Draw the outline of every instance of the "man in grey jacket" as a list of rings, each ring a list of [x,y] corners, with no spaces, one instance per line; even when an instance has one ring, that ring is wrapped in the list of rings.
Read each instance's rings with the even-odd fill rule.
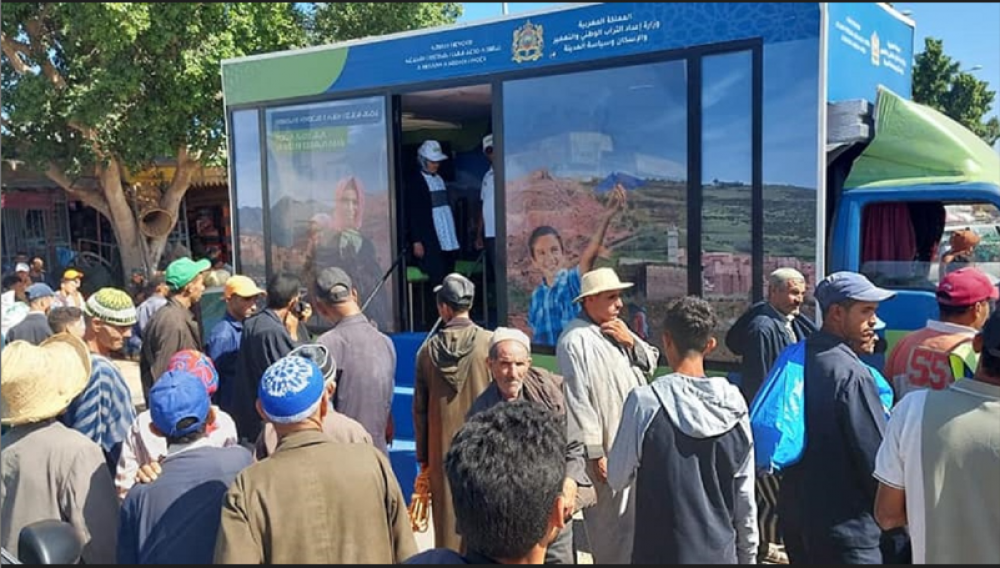
[[[724,378],[705,376],[704,357],[718,345],[712,334],[718,321],[709,303],[692,295],[673,302],[668,308],[664,324],[664,354],[673,373],[632,391],[626,400],[623,417],[609,457],[608,484],[618,492],[634,481],[636,497],[635,536],[631,560],[632,564],[669,564],[756,563],[758,540],[755,497],[753,445],[747,406],[738,388]]]

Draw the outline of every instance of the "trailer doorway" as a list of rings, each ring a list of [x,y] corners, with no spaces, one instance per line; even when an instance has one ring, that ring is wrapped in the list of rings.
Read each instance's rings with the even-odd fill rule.
[[[481,214],[483,210],[482,189],[484,178],[491,169],[491,153],[485,152],[484,139],[493,133],[493,87],[489,83],[406,93],[395,97],[397,130],[397,215],[401,247],[407,247],[404,294],[405,324],[411,331],[426,331],[433,326],[437,316],[432,289],[440,282],[431,282],[433,250],[425,250],[425,258],[417,258],[414,245],[420,237],[416,235],[421,225],[433,228],[433,223],[420,223],[427,220],[414,218],[415,191],[425,191],[417,149],[428,140],[436,141],[447,158],[440,162],[437,174],[443,179],[454,220],[455,234],[458,245],[454,270],[470,278],[476,285],[476,298],[471,315],[480,324],[496,323],[496,301],[494,264],[479,243]]]

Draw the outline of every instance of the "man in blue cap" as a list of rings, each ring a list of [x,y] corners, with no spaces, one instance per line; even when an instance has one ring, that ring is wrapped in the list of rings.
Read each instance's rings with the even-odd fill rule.
[[[7,341],[25,340],[34,345],[39,345],[54,333],[48,323],[47,316],[53,304],[54,292],[46,283],[34,283],[27,287],[26,292],[29,302],[29,311],[22,321],[10,329],[7,336]]]
[[[167,438],[167,453],[161,462],[161,472],[154,483],[133,485],[123,503],[119,524],[117,560],[119,564],[212,564],[223,497],[238,473],[252,463],[251,453],[241,446],[217,447],[207,437],[207,429],[216,419],[208,391],[200,378],[187,370],[171,370],[160,377],[150,390],[149,397],[152,433]]]
[[[886,415],[880,401],[875,379],[855,351],[873,345],[879,320],[876,311],[880,303],[893,297],[894,292],[877,287],[863,275],[851,272],[836,272],[817,284],[814,295],[822,311],[822,328],[806,339],[804,395],[805,403],[806,443],[801,461],[784,469],[779,496],[779,522],[783,531],[787,552],[792,563],[883,563],[880,544],[883,534],[872,515],[877,487],[873,474],[876,455],[886,427]]]

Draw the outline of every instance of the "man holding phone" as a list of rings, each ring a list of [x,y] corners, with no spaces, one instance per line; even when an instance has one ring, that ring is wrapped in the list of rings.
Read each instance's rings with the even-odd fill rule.
[[[290,273],[277,273],[267,282],[266,297],[266,308],[246,319],[241,333],[239,354],[237,358],[237,379],[233,385],[233,408],[231,414],[235,420],[241,441],[253,445],[263,427],[255,406],[259,381],[268,367],[286,355],[298,346],[309,342],[311,337],[304,324],[312,314],[312,307],[302,299],[302,283],[298,276]]]

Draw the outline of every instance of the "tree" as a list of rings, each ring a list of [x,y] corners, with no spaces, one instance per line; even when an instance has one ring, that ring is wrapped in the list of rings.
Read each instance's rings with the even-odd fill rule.
[[[161,159],[173,162],[177,168],[156,197],[157,206],[176,217],[196,169],[204,165],[223,165],[226,152],[220,66],[223,59],[454,22],[461,13],[459,4],[441,3],[388,4],[255,3],[4,3],[0,33],[2,82],[2,158],[17,159],[40,171],[70,195],[106,216],[113,228],[125,271],[157,266],[167,238],[147,238],[139,231],[128,179]],[[96,179],[96,185],[81,182],[85,178]]]
[[[147,238],[140,233],[125,179],[161,159],[173,159],[177,168],[158,193],[157,205],[175,218],[194,174],[201,165],[222,164],[225,154],[220,65],[222,59],[304,45],[302,15],[289,3],[4,3],[2,17],[2,146],[4,158],[16,158],[44,174],[73,197],[100,212],[112,225],[125,271],[157,265],[167,237]],[[80,182],[85,176],[94,178],[96,185]]]
[[[311,3],[312,15],[310,22],[311,41],[316,44],[323,44],[443,25],[454,23],[462,13],[461,3]]]
[[[991,146],[1000,138],[1000,120],[995,116],[984,122],[982,118],[989,113],[996,99],[996,91],[989,90],[989,82],[980,80],[970,73],[961,71],[961,64],[944,53],[942,40],[927,37],[924,51],[916,56],[913,71],[913,100],[936,109],[962,124],[984,140]]]

